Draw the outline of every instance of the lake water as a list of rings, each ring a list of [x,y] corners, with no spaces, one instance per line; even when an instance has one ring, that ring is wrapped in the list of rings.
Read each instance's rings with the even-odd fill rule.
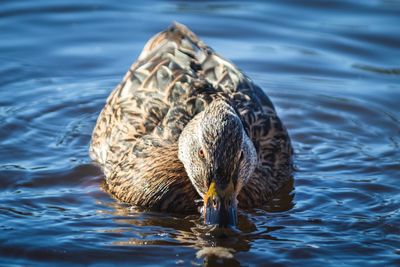
[[[280,1],[275,3],[216,1],[203,2],[177,1],[151,1],[141,4],[130,1],[1,1],[0,13],[0,266],[104,265],[173,266],[177,265],[280,266],[400,266],[400,2],[395,0],[347,1]],[[294,182],[264,208],[241,212],[237,232],[224,239],[215,238],[202,228],[196,215],[178,215],[144,212],[120,203],[103,191],[101,172],[92,165],[87,152],[92,129],[110,91],[117,85],[148,39],[168,26],[174,20],[186,24],[215,50],[235,63],[270,95],[293,140],[297,170]],[[211,257],[209,253],[216,253],[221,258]]]

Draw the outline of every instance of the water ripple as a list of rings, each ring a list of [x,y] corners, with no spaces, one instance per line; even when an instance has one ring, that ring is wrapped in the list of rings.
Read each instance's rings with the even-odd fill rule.
[[[398,177],[400,170],[399,49],[398,25],[400,5],[395,1],[349,1],[319,2],[315,1],[245,2],[217,2],[157,1],[143,4],[123,2],[118,4],[105,1],[71,2],[45,1],[38,3],[7,1],[1,6],[0,61],[0,265],[114,265],[118,264],[151,265],[263,265],[285,266],[294,265],[399,266],[400,205]],[[227,238],[218,238],[222,234],[203,226],[197,214],[166,214],[151,212],[118,202],[102,189],[103,178],[100,170],[90,162],[87,152],[93,127],[110,91],[120,80],[148,38],[165,27],[174,19],[189,25],[218,52],[232,60],[269,94],[289,131],[295,150],[296,178],[261,209],[240,211],[238,229],[224,234]]]

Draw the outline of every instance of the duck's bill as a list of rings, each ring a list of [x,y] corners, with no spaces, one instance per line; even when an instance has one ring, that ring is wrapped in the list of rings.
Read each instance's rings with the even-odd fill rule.
[[[218,203],[212,203],[208,202],[204,210],[204,219],[206,224],[219,225],[217,226],[222,227],[235,226],[237,223],[237,209],[235,205],[226,205],[224,201],[222,201]]]

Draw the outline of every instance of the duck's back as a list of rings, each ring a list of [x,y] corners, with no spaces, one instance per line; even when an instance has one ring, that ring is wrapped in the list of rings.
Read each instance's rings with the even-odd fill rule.
[[[232,103],[237,110],[257,150],[261,169],[264,164],[275,164],[276,158],[271,159],[274,147],[280,146],[280,150],[290,154],[290,143],[285,129],[277,117],[273,106],[268,97],[231,63],[221,57],[201,41],[189,30],[183,25],[175,23],[165,31],[158,34],[148,41],[137,61],[133,64],[123,80],[111,94],[97,121],[93,134],[90,149],[90,156],[101,165],[106,176],[109,177],[126,157],[146,157],[147,148],[162,147],[169,143],[175,143],[186,124],[216,98],[222,98]],[[277,136],[288,141],[281,146],[273,139]],[[267,153],[264,148],[272,145],[272,149]]]

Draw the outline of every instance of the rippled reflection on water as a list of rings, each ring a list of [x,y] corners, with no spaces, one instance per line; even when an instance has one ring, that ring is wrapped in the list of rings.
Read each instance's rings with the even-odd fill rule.
[[[0,265],[110,264],[157,265],[268,265],[350,265],[395,266],[400,264],[399,192],[400,158],[400,84],[399,79],[400,37],[398,33],[400,6],[398,1],[342,2],[287,1],[274,4],[258,2],[220,2],[158,1],[143,5],[130,2],[115,3],[103,1],[47,1],[33,2],[5,1],[0,7],[0,218]],[[102,177],[98,169],[90,163],[87,153],[92,128],[109,92],[120,80],[148,38],[168,25],[173,19],[187,24],[218,52],[232,60],[269,94],[292,137],[296,153],[296,171],[294,185],[290,184],[264,208],[240,212],[238,231],[227,233],[228,238],[216,238],[214,233],[200,224],[196,215],[165,214],[145,212],[118,202],[102,190]]]

